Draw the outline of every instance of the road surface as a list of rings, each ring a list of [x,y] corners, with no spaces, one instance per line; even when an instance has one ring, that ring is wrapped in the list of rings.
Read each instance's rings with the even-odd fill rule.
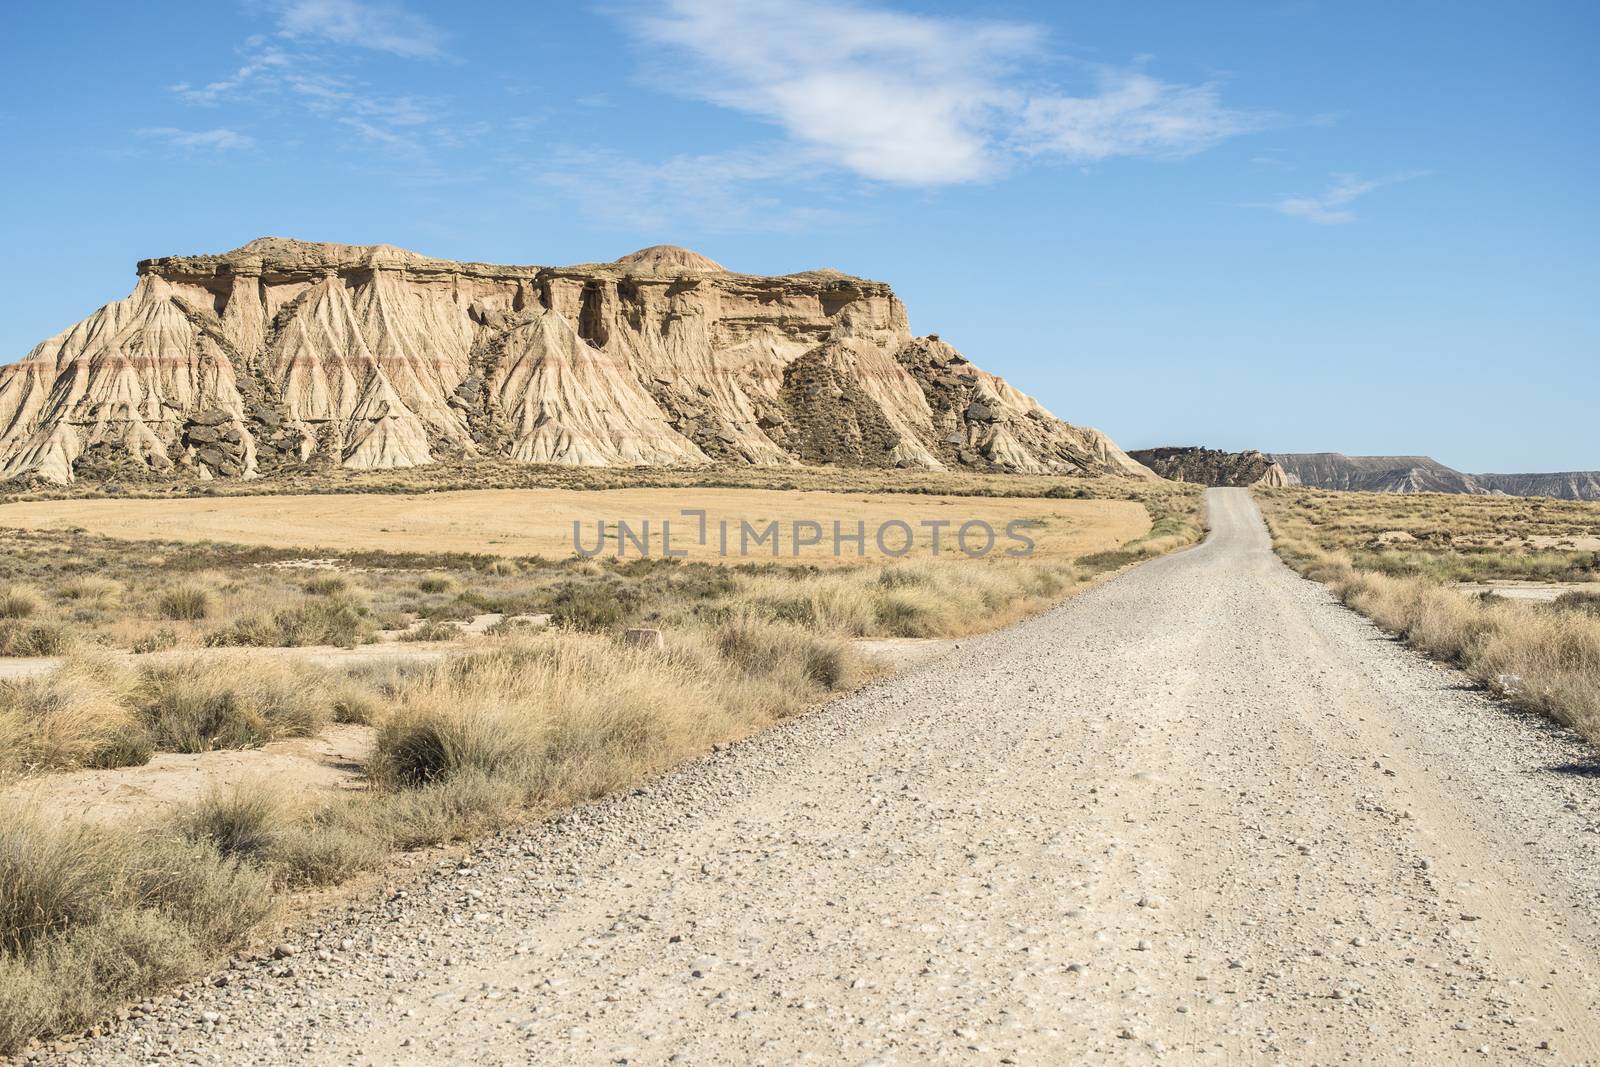
[[[1420,660],[1279,564],[1245,491],[1211,491],[1211,537],[1204,545],[1142,566],[1020,626],[987,636],[759,738],[728,748],[637,791],[486,843],[467,864],[427,870],[394,895],[304,932],[289,959],[238,964],[223,987],[203,983],[142,1021],[48,1060],[106,1063],[147,1060],[153,1050],[219,1063],[1262,1063],[1600,1063],[1597,764],[1571,735],[1496,706],[1454,672]]]

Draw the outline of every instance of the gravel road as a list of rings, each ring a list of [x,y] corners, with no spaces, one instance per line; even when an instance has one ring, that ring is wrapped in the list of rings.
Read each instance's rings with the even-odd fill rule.
[[[1417,658],[1278,563],[1246,491],[1212,490],[1209,542],[1138,568],[1020,626],[983,637],[766,735],[718,752],[640,790],[500,838],[299,935],[286,958],[249,961],[140,1012],[129,1025],[40,1059],[61,1063],[185,1062],[307,1064],[693,1063],[1600,1063],[1600,763],[1569,734],[1495,705],[1453,672]]]

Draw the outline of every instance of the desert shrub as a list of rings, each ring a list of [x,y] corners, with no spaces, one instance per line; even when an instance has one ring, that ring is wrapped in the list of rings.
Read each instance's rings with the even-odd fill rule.
[[[374,723],[382,717],[384,706],[383,697],[366,683],[351,676],[329,684],[329,705],[333,721],[338,723],[366,725]]]
[[[920,638],[936,636],[943,632],[936,622],[937,609],[929,598],[915,595],[913,590],[891,592],[876,599],[875,610],[878,632],[891,636]]]
[[[488,832],[510,823],[524,803],[524,790],[515,782],[474,771],[463,771],[425,786],[366,797],[355,802],[344,812],[351,833],[383,840],[396,849],[410,849],[428,847]]]
[[[907,565],[891,565],[882,568],[877,577],[877,584],[884,589],[899,589],[925,586],[929,581],[929,575],[926,569]]]
[[[1556,611],[1582,613],[1600,618],[1600,591],[1574,590],[1561,593],[1552,602],[1552,606]]]
[[[396,631],[408,629],[413,621],[412,613],[398,609],[373,611],[369,616],[370,623],[377,629]]]
[[[613,584],[571,584],[560,587],[547,605],[553,624],[563,628],[589,632],[599,632],[621,629],[631,620],[636,602],[636,595],[625,587]]]
[[[30,622],[11,619],[0,620],[0,656],[37,657],[61,655],[68,651],[74,644],[73,632],[63,623],[52,621],[40,621]]]
[[[743,732],[789,711],[819,690],[797,657],[780,685],[772,671],[740,672],[697,638],[682,637],[664,654],[622,647],[609,638],[568,632],[506,641],[435,665],[400,686],[396,709],[379,728],[368,773],[384,789],[409,789],[470,778],[513,783],[532,802],[542,805],[600,795],[732,734]],[[820,663],[814,670],[825,677],[830,668]]]
[[[182,584],[162,590],[157,597],[157,611],[164,618],[176,621],[197,621],[206,618],[209,613],[211,604],[211,594],[205,587],[194,584]]]
[[[828,632],[856,636],[871,633],[876,619],[872,598],[855,575],[846,572],[821,574],[807,578],[764,577],[751,582],[745,595],[745,601],[750,611],[762,617]]]
[[[0,813],[0,952],[23,953],[40,940],[73,924],[87,924],[99,918],[108,907],[107,888],[117,877],[117,852],[104,847],[103,835],[84,824],[52,825],[17,808]]]
[[[531,762],[538,745],[533,720],[499,694],[491,694],[458,707],[441,685],[428,692],[412,694],[407,704],[379,727],[368,772],[375,781],[388,786],[414,787],[444,780],[466,771],[492,776],[514,776]]]
[[[725,658],[748,674],[777,674],[793,667],[805,681],[828,692],[847,688],[857,676],[859,664],[849,645],[836,637],[811,632],[801,627],[743,618],[725,624],[716,631],[715,639],[718,649]]]
[[[212,654],[198,654],[143,666],[138,696],[139,706],[154,741],[163,750],[194,753],[223,748],[247,748],[282,737],[312,735],[333,718],[332,702],[326,684],[327,674],[299,664],[238,655]]]
[[[362,829],[313,819],[307,822],[291,824],[279,830],[272,840],[267,855],[271,867],[281,882],[290,886],[337,884],[357,874],[380,867],[387,856],[387,848],[383,838]]]
[[[487,573],[497,576],[514,576],[522,573],[522,567],[517,561],[509,559],[497,559],[490,562],[485,569]]]
[[[0,776],[44,769],[123,766],[148,762],[152,747],[140,720],[129,704],[133,676],[108,656],[84,656],[71,659],[49,674],[0,681]]]
[[[192,843],[161,833],[128,835],[72,822],[56,822],[11,805],[0,810],[0,1056],[16,1052],[34,1037],[89,1025],[120,1003],[196,973],[222,952],[237,946],[265,919],[273,904],[266,876],[202,843]]]
[[[178,640],[177,633],[170,628],[162,627],[134,640],[131,645],[131,651],[136,654],[146,654],[163,651],[176,647]]]
[[[224,856],[259,858],[274,846],[287,820],[285,801],[281,795],[260,783],[238,783],[227,789],[213,789],[177,817],[180,830],[188,839],[209,844]]]
[[[1076,559],[1077,566],[1091,572],[1098,572],[1114,570],[1146,558],[1144,554],[1136,550],[1118,549],[1087,554]]]
[[[497,637],[504,637],[527,633],[544,628],[542,624],[537,624],[531,619],[514,616],[509,616],[489,626],[483,631],[486,636]]]
[[[122,909],[93,924],[74,927],[25,954],[0,954],[0,1055],[20,1051],[30,1040],[52,1034],[79,1030],[95,1022],[122,1003],[174,983],[201,970],[205,960],[181,921],[154,910]]]
[[[422,578],[418,583],[418,589],[422,592],[428,594],[442,594],[453,588],[453,582],[448,576],[439,574],[430,574]]]
[[[349,587],[349,583],[343,576],[336,574],[320,574],[312,577],[305,582],[303,589],[308,595],[319,596],[331,596],[345,593]]]
[[[454,640],[462,635],[461,628],[450,623],[427,620],[417,626],[405,631],[399,636],[400,640],[410,642],[429,642]]]
[[[268,617],[257,615],[240,619],[230,626],[207,635],[206,644],[211,647],[241,646],[248,647],[303,647],[313,645],[352,647],[371,635],[373,629],[362,605],[348,598],[330,596],[310,600],[294,607],[281,610]]]
[[[114,602],[119,599],[122,593],[122,586],[114,580],[92,574],[76,576],[62,583],[56,590],[58,596],[63,600],[80,604],[99,606]]]
[[[38,613],[42,606],[41,599],[35,591],[27,587],[12,585],[0,591],[0,619],[17,620],[29,618]]]

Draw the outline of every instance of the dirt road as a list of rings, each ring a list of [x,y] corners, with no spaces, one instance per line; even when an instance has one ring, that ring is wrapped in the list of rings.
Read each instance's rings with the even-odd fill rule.
[[[1140,1063],[1600,1062],[1597,764],[1570,735],[1495,707],[1454,673],[1419,660],[1278,564],[1245,492],[1211,493],[1212,538],[1204,546],[1140,567],[1040,617],[865,690],[787,727],[714,755],[643,790],[489,843],[465,866],[433,870],[388,899],[305,934],[289,959],[246,963],[141,1021],[56,1059],[68,1062],[146,1061],[155,1050],[221,1063]]]

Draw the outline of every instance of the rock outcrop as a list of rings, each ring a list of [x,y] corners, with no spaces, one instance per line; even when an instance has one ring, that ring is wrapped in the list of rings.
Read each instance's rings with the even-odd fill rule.
[[[1199,447],[1163,447],[1131,451],[1128,455],[1161,476],[1171,480],[1210,486],[1248,487],[1256,485],[1278,487],[1290,484],[1289,477],[1282,467],[1259,451],[1250,450],[1233,453]]]
[[[736,274],[687,249],[656,245],[610,263],[564,267],[504,266],[433,259],[387,245],[351,246],[262,238],[224,255],[161,258],[140,262],[135,290],[0,369],[0,478],[70,482],[76,477],[255,477],[324,466],[391,468],[488,457],[573,465],[829,464],[1152,477],[1100,432],[1069,425],[933,336],[912,337],[904,307],[887,285],[825,270],[775,277]]]
[[[1542,496],[1572,500],[1600,500],[1600,472],[1588,471],[1535,474],[1465,474],[1425,456],[1349,456],[1337,453],[1291,454],[1277,453],[1270,455],[1287,473],[1292,483],[1327,489],[1401,493],[1437,492]]]
[[[1600,470],[1522,474],[1479,474],[1470,476],[1482,491],[1517,496],[1539,496],[1570,500],[1600,500]]]

